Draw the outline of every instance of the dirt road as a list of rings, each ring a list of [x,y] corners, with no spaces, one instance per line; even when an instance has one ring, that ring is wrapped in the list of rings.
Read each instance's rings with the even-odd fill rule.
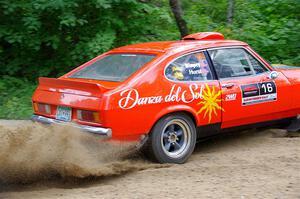
[[[125,160],[121,159],[116,162],[111,161],[105,162],[106,167],[100,165],[95,172],[89,168],[80,174],[88,177],[83,179],[69,178],[74,174],[70,171],[68,180],[57,177],[39,181],[26,185],[14,184],[5,182],[6,179],[15,179],[10,176],[2,177],[2,184],[0,184],[0,198],[43,198],[47,199],[54,198],[177,198],[237,198],[241,199],[264,198],[276,198],[280,199],[291,198],[300,199],[300,137],[286,137],[284,132],[280,130],[265,130],[257,131],[253,130],[212,139],[204,142],[198,143],[195,151],[187,163],[182,165],[168,165],[164,166],[146,162],[141,158]],[[17,131],[8,131],[8,126],[20,126],[33,125],[26,122],[1,121],[0,125],[5,126],[0,129],[0,134],[6,133],[11,134]],[[44,163],[40,165],[49,167],[53,170],[57,169],[60,174],[61,169],[53,166],[57,160],[52,153],[50,165]],[[12,165],[0,160],[0,171],[3,166]],[[88,165],[84,161],[92,161],[93,155],[91,160],[87,159],[78,160],[84,165]],[[43,146],[37,146],[36,150],[44,151]],[[69,145],[68,150],[73,150],[74,145]],[[60,153],[60,157],[69,157]],[[19,159],[14,159],[14,163],[18,163]],[[38,162],[36,157],[32,162]],[[102,174],[109,170],[106,176]],[[13,154],[7,154],[7,156],[15,156]],[[115,169],[108,169],[111,165]],[[6,175],[3,170],[1,175]],[[51,140],[51,146],[55,145]],[[89,156],[89,150],[85,156]],[[23,163],[25,168],[29,166]],[[19,172],[12,169],[11,172]],[[79,149],[83,150],[84,145]],[[17,154],[22,155],[23,151]],[[20,133],[25,133],[19,129]],[[50,174],[46,172],[41,174]],[[8,157],[7,161],[11,161]]]

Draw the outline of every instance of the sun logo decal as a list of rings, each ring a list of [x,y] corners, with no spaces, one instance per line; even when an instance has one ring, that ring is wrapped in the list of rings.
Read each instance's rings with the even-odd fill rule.
[[[213,113],[216,117],[218,114],[217,115],[217,110],[225,111],[224,110],[219,104],[222,100],[217,98],[221,95],[221,90],[217,92],[215,91],[215,87],[214,87],[211,89],[206,83],[205,88],[206,89],[203,89],[202,101],[197,104],[199,105],[203,105],[199,111],[196,113],[199,114],[203,112],[204,112],[204,114],[203,118],[204,118],[208,117],[209,121],[210,124],[212,117]]]

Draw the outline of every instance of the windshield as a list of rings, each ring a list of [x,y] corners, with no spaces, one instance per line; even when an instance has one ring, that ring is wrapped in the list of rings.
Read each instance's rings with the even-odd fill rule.
[[[90,65],[76,72],[69,77],[76,78],[91,79],[109,81],[115,81],[119,82],[125,80],[147,63],[151,61],[156,55],[136,54],[111,54],[106,56]]]

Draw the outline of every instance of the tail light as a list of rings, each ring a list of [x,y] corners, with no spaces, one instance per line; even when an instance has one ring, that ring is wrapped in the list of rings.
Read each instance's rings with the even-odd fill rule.
[[[51,114],[51,108],[49,104],[37,103],[33,103],[34,111],[37,112],[49,114]]]
[[[94,111],[81,110],[77,110],[77,119],[82,121],[91,122],[100,122],[100,120],[99,113]]]

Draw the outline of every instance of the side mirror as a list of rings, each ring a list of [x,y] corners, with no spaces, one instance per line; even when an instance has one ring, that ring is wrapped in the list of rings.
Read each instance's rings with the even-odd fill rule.
[[[276,71],[273,71],[269,74],[269,78],[272,79],[276,79],[279,75],[280,74]]]

